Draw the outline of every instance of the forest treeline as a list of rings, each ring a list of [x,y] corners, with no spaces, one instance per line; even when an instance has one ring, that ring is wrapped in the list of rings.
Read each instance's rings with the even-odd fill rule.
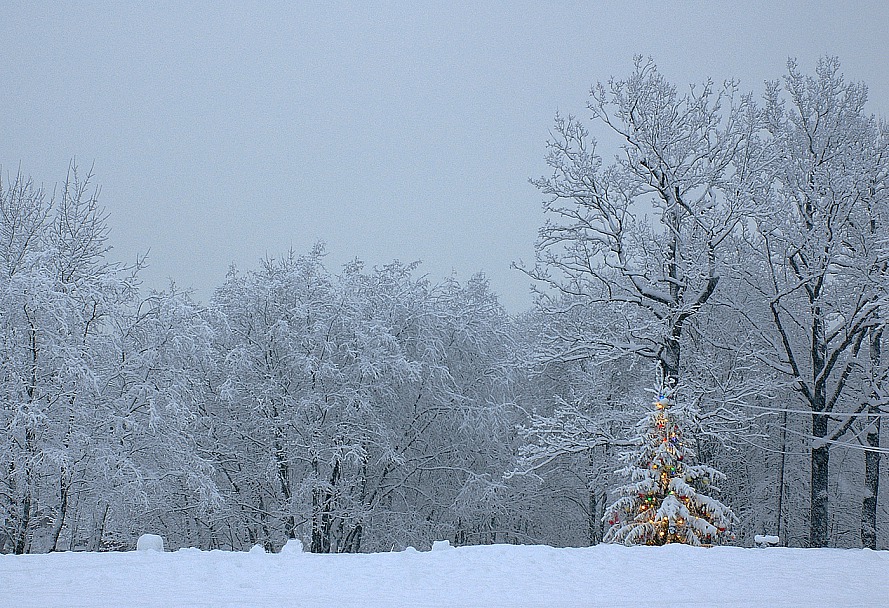
[[[314,552],[387,551],[449,538],[455,544],[505,543],[593,544],[601,541],[616,518],[608,509],[620,480],[615,475],[643,440],[638,422],[650,411],[657,376],[671,385],[691,418],[684,434],[697,461],[723,471],[726,480],[707,490],[735,511],[734,542],[750,545],[755,534],[777,534],[790,546],[885,547],[889,523],[881,464],[889,356],[883,355],[889,288],[889,129],[865,110],[866,86],[844,81],[837,59],[823,58],[810,75],[793,63],[758,101],[731,82],[678,89],[649,61],[638,58],[631,75],[594,86],[588,107],[593,121],[557,116],[546,156],[553,173],[535,182],[546,199],[535,263],[516,268],[533,279],[538,296],[531,311],[508,315],[484,279],[430,281],[412,264],[325,266],[324,246],[265,260],[254,270],[232,270],[206,304],[175,288],[147,293],[140,288],[139,268],[109,261],[107,218],[91,179],[73,168],[56,196],[50,196],[21,173],[0,183],[0,552],[125,549],[143,532],[162,534],[170,547],[277,549],[296,537]],[[601,158],[585,123],[619,136],[623,146],[615,159]]]

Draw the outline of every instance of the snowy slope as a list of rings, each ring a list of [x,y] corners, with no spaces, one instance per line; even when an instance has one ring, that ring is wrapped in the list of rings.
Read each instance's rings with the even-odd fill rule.
[[[0,606],[33,607],[235,607],[295,607],[536,606],[659,606],[844,606],[889,606],[889,553],[865,550],[700,548],[678,546],[629,548],[609,545],[577,549],[557,549],[548,547],[495,545],[458,548],[444,551],[346,555],[236,553],[187,549],[174,552],[76,553],[18,556],[0,555]]]

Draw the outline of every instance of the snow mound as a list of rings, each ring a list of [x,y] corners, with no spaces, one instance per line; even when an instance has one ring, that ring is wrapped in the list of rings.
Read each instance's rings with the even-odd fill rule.
[[[432,551],[438,551],[452,549],[452,547],[449,540],[441,540],[437,541],[434,541],[432,547]]]
[[[304,552],[303,542],[299,539],[289,539],[286,543],[281,549],[280,553],[285,554],[300,554]]]
[[[161,536],[153,534],[143,534],[138,538],[136,548],[137,551],[153,551],[164,552],[164,542]]]

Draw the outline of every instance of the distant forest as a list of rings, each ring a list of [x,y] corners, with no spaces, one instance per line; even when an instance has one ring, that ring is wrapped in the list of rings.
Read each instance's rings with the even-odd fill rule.
[[[369,268],[357,260],[336,270],[326,267],[324,246],[263,260],[255,270],[232,271],[205,305],[177,288],[147,292],[140,288],[140,260],[130,266],[109,261],[108,224],[93,178],[74,167],[53,197],[20,172],[0,184],[0,553],[131,549],[142,532],[161,534],[169,547],[245,549],[257,543],[277,552],[292,537],[318,553],[387,551],[449,539],[452,544],[527,543],[578,546],[631,538],[614,533],[634,511],[616,492],[645,461],[646,426],[664,385],[683,409],[688,463],[714,472],[700,489],[735,513],[723,542],[750,546],[756,534],[775,534],[785,545],[886,548],[889,514],[879,486],[886,487],[882,418],[889,415],[889,188],[889,127],[865,111],[866,86],[845,81],[837,58],[823,58],[810,75],[791,63],[760,100],[730,83],[677,87],[641,57],[630,75],[596,85],[584,118],[557,116],[545,152],[552,174],[537,181],[546,217],[537,242],[535,263],[515,269],[534,279],[536,298],[531,311],[507,315],[484,276],[435,283],[404,262]],[[597,154],[595,132],[616,134],[623,144],[616,158]]]

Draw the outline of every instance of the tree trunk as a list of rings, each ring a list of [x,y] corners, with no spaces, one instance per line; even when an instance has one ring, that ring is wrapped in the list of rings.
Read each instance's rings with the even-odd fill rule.
[[[829,418],[827,411],[825,358],[826,346],[826,338],[821,306],[816,301],[816,295],[812,295],[813,313],[811,352],[813,376],[813,384],[810,404],[813,412],[812,421],[812,437],[813,444],[811,460],[810,499],[810,521],[809,548],[824,547],[828,545],[829,471],[830,445],[825,442],[828,436]]]
[[[601,538],[600,534],[601,526],[598,520],[598,498],[596,488],[588,488],[588,542],[590,546],[596,545],[601,542]]]
[[[590,449],[587,454],[589,467],[587,477],[588,507],[588,542],[590,546],[599,544],[602,540],[602,516],[600,513],[604,507],[600,504],[599,497],[599,490],[595,463],[594,450]]]
[[[289,540],[295,538],[295,529],[296,527],[295,518],[292,512],[293,507],[292,503],[292,493],[290,485],[290,469],[285,450],[279,439],[276,439],[275,448],[276,472],[280,488],[284,501],[284,510],[287,514],[284,518],[284,528],[285,538]],[[276,434],[280,432],[276,429]]]
[[[13,540],[13,554],[23,554],[29,552],[31,523],[36,505],[34,503],[32,492],[34,476],[32,468],[32,458],[34,454],[34,431],[28,426],[25,430],[25,453],[27,459],[23,468],[24,476],[21,491],[20,513],[15,531],[15,536]]]
[[[861,538],[863,547],[877,550],[876,525],[879,482],[880,452],[873,449],[865,452],[865,493],[862,504],[861,529]],[[866,442],[870,448],[879,448],[880,426],[880,417],[874,417],[869,423],[869,431],[866,436]]]
[[[786,456],[787,411],[782,412],[781,433],[781,449],[779,461],[777,485],[778,486],[777,509],[777,518],[776,533],[780,539],[784,539],[784,544],[787,545],[786,538],[786,532],[782,535],[783,512],[784,510],[784,495]]]
[[[322,537],[322,524],[321,517],[323,501],[323,495],[321,487],[318,485],[319,467],[319,463],[316,459],[312,461],[312,468],[316,480],[315,485],[312,489],[312,536],[310,550],[313,553],[324,553]]]
[[[356,553],[360,552],[362,536],[363,534],[363,524],[359,522],[347,533],[342,543],[341,552],[348,553]]]
[[[681,326],[674,326],[670,334],[665,340],[660,356],[660,363],[664,377],[664,385],[668,387],[674,387],[678,385],[679,378]]]
[[[340,475],[340,462],[336,460],[332,469],[330,479],[326,489],[318,487],[313,489],[313,508],[311,553],[330,553],[332,548],[332,536],[334,529],[334,516],[332,512],[335,498],[335,491]]]
[[[66,517],[68,505],[69,486],[68,475],[64,471],[60,471],[60,504],[59,511],[55,519],[51,533],[51,551],[59,551],[58,544],[62,529],[63,529]]]
[[[809,548],[828,546],[828,506],[829,494],[828,490],[829,456],[829,445],[825,444],[812,448],[810,491],[810,523]],[[828,416],[821,413],[814,413],[812,419],[812,433],[816,442],[820,439],[826,438],[828,429]]]
[[[863,547],[877,550],[876,527],[879,481],[879,472],[881,456],[879,451],[881,426],[879,390],[879,386],[875,385],[871,393],[871,399],[868,409],[866,443],[870,449],[865,452],[864,498],[862,502],[861,525],[861,539]],[[882,329],[871,332],[870,352],[872,372],[881,373],[881,347]],[[878,382],[878,378],[874,378],[874,383]]]
[[[20,555],[27,553],[28,541],[28,537],[30,525],[31,507],[31,500],[30,491],[26,489],[26,492],[23,498],[21,506],[21,514],[19,518],[16,534],[13,544],[13,554]]]
[[[98,521],[94,521],[94,531],[88,542],[88,550],[91,552],[97,552],[101,550],[105,527],[110,508],[110,504],[100,504],[96,507],[100,507],[102,511],[101,517]]]

